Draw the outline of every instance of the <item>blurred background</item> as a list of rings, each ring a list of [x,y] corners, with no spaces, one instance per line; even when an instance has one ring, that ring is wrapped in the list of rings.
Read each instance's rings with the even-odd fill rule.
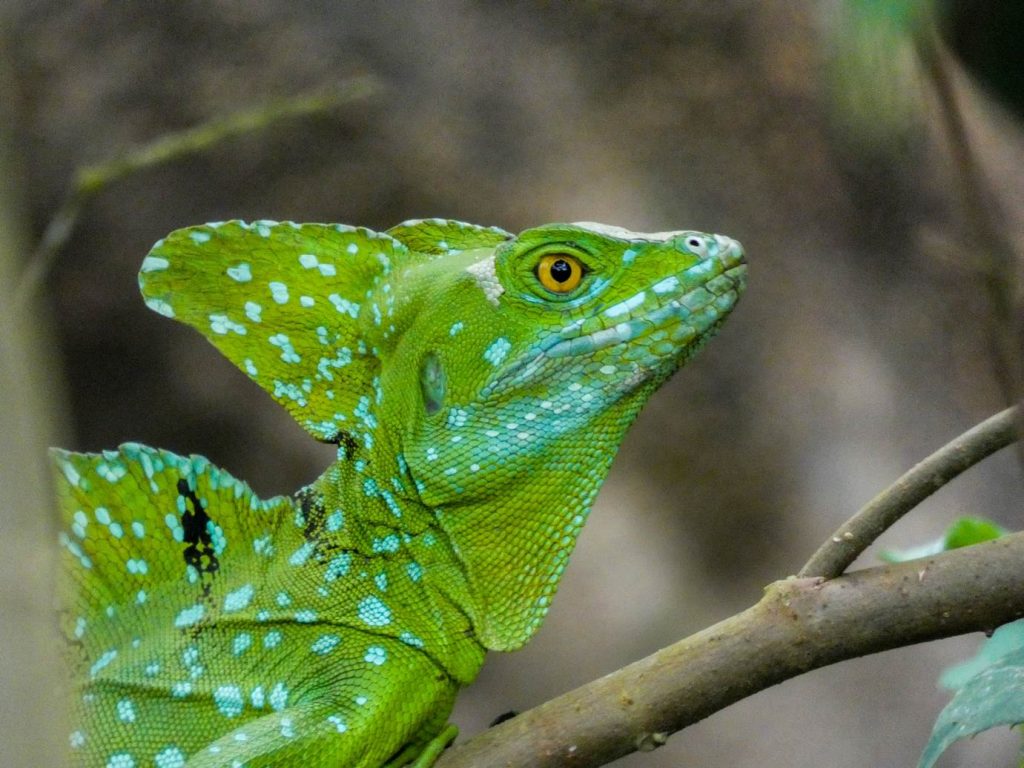
[[[1020,390],[1018,281],[1024,197],[1020,5],[976,0],[941,2],[935,10],[946,44],[938,46],[919,24],[924,2],[774,0],[400,3],[194,0],[136,3],[1,0],[0,15],[0,621],[0,748],[8,765],[59,765],[66,742],[52,642],[51,564],[55,528],[43,450],[47,444],[96,451],[129,440],[206,456],[265,495],[291,492],[315,478],[333,457],[195,333],[147,310],[137,294],[136,271],[151,243],[176,227],[237,217],[346,222],[382,229],[411,217],[449,217],[516,230],[551,221],[596,220],[648,231],[690,228],[726,233],[743,241],[751,262],[748,292],[718,339],[656,395],[629,434],[582,538],[546,625],[524,652],[491,655],[479,682],[462,694],[454,716],[466,737],[508,710],[525,710],[750,606],[769,582],[793,573],[840,522],[927,453],[1007,404]],[[663,749],[617,762],[622,766],[907,766],[915,761],[948,694],[935,687],[939,670],[973,652],[981,636],[949,640],[844,663],[767,690],[672,737]],[[301,95],[338,94],[352,77],[367,77],[360,93],[340,105],[266,123],[100,185],[66,205],[77,170],[116,159],[167,134]],[[1021,528],[1021,464],[1011,448],[956,480],[884,536],[882,548],[933,540],[958,515],[975,514]],[[953,748],[940,766],[1013,765],[1020,737],[1002,730]],[[43,234],[60,245],[31,302],[16,300],[26,268],[38,267]],[[875,547],[857,565],[878,564]]]

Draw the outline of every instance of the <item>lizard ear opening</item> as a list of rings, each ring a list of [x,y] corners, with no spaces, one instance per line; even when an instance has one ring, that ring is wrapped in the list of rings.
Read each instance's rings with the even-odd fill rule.
[[[380,396],[378,347],[393,329],[394,293],[387,284],[394,269],[409,257],[405,246],[388,235],[342,225],[233,221],[178,230],[156,244],[142,264],[138,281],[149,308],[193,326],[287,410],[312,436],[327,442],[352,441],[370,448],[376,423],[374,408]]]
[[[432,351],[426,354],[420,367],[420,383],[424,409],[427,415],[434,415],[443,409],[447,391],[447,376],[442,363],[436,353]]]

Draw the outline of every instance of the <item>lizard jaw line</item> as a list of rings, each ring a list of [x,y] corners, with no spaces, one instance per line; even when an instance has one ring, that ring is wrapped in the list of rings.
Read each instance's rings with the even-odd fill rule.
[[[613,325],[605,325],[585,333],[587,321],[578,321],[563,329],[541,353],[548,357],[566,357],[589,353],[614,345],[630,342],[673,323],[681,331],[673,336],[679,347],[687,346],[703,335],[731,310],[745,285],[746,265],[742,262],[724,269],[703,283],[667,299],[661,299],[659,293],[667,294],[671,288],[679,285],[681,277],[714,269],[714,260],[708,259],[676,275],[670,276],[606,310],[601,315],[606,318],[624,315],[623,319]],[[657,296],[655,306],[643,310],[650,292]]]

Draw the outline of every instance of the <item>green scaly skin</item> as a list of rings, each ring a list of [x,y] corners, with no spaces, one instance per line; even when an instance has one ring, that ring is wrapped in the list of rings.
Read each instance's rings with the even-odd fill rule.
[[[292,496],[260,500],[246,485],[205,461],[131,443],[101,454],[53,453],[65,530],[60,537],[65,563],[65,627],[75,674],[76,725],[69,740],[76,765],[113,767],[338,766],[429,765],[455,732],[445,725],[458,688],[474,680],[487,650],[513,650],[527,642],[543,620],[581,527],[625,431],[646,399],[709,338],[734,305],[746,279],[742,248],[729,238],[692,232],[644,234],[589,223],[547,225],[513,236],[500,230],[435,219],[403,223],[385,233],[337,225],[234,221],[179,230],[157,243],[141,267],[140,286],[150,308],[192,325],[277,400],[317,439],[338,444],[338,458],[316,482]],[[547,255],[582,265],[580,285],[561,293],[543,285],[537,264]]]

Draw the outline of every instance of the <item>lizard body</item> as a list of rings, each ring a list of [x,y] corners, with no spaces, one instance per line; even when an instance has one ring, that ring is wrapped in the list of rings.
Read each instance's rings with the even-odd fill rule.
[[[555,224],[512,235],[499,230],[432,218],[403,223],[384,233],[338,225],[232,221],[178,230],[156,244],[141,266],[140,285],[150,308],[194,326],[319,439],[338,444],[338,459],[318,480],[291,497],[257,498],[248,486],[198,456],[184,457],[134,443],[95,455],[53,451],[64,532],[65,629],[74,666],[76,726],[69,739],[76,764],[89,767],[338,766],[428,765],[452,735],[444,726],[458,689],[474,679],[487,651],[521,648],[543,621],[578,533],[626,429],[648,397],[709,338],[735,303],[746,281],[743,251],[735,240],[694,232],[643,234],[597,224]]]

